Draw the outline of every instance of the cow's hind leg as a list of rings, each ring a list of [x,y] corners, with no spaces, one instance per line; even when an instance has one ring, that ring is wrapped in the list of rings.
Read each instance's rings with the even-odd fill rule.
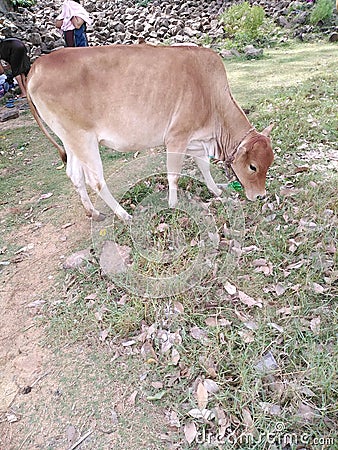
[[[86,211],[86,215],[98,221],[104,219],[104,215],[102,215],[99,211],[95,209],[88,195],[85,183],[85,178],[83,169],[82,164],[78,159],[71,151],[67,151],[67,165],[66,172],[68,176],[72,182],[78,193],[80,197],[82,203]]]
[[[95,136],[85,136],[85,142],[77,139],[76,147],[81,149],[79,156],[75,156],[73,152],[67,152],[67,156],[70,153],[74,162],[71,167],[78,167],[77,171],[71,169],[69,175],[76,187],[80,195],[81,200],[88,214],[95,220],[101,220],[105,217],[94,208],[88,196],[84,182],[90,186],[92,190],[98,194],[120,219],[124,221],[129,221],[131,217],[119,204],[111,194],[105,181],[103,174],[103,169],[97,141]],[[74,183],[80,179],[78,186]],[[68,160],[67,162],[67,175],[68,173]],[[65,145],[66,149],[70,147]]]
[[[220,196],[222,192],[217,186],[211,175],[210,170],[210,164],[209,157],[204,155],[205,156],[198,156],[194,157],[194,159],[200,170],[203,176],[205,181],[208,188],[212,193],[218,197]]]

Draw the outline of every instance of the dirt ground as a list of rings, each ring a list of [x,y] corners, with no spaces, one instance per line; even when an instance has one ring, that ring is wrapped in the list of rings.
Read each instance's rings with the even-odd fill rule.
[[[46,343],[46,332],[40,320],[47,293],[54,295],[56,303],[63,293],[63,281],[66,275],[62,265],[63,259],[83,245],[83,239],[90,242],[91,222],[85,216],[80,204],[62,208],[57,213],[64,217],[64,223],[71,221],[71,225],[66,227],[53,225],[47,220],[20,223],[9,235],[2,237],[4,247],[0,248],[4,260],[0,268],[0,292],[1,304],[0,327],[0,450],[32,450],[43,449],[64,450],[72,448],[82,449],[137,448],[159,448],[156,437],[160,434],[165,417],[154,408],[148,412],[142,403],[138,406],[135,401],[140,367],[136,363],[132,376],[130,362],[122,360],[112,364],[112,356],[107,349],[88,348],[88,345],[68,344],[61,348]],[[19,118],[0,123],[0,132],[33,123],[30,114],[20,113]],[[5,204],[0,215],[0,221],[4,219],[14,206]],[[18,248],[13,257],[6,259],[6,248]],[[117,414],[122,421],[117,432]]]
[[[11,408],[20,396],[36,386],[47,381],[46,368],[53,372],[52,354],[47,348],[40,345],[43,339],[43,329],[39,327],[36,320],[44,300],[44,293],[52,289],[55,276],[61,265],[60,257],[68,252],[71,245],[75,244],[72,230],[60,230],[49,224],[38,227],[34,224],[25,226],[6,238],[6,242],[19,242],[23,252],[18,253],[15,262],[6,267],[2,274],[1,286],[2,308],[0,320],[0,365],[1,369],[0,390],[0,410],[3,414],[1,419],[0,428],[3,428],[0,440],[2,439],[1,449],[29,448],[24,445],[21,447],[15,436],[16,415],[10,418]],[[77,232],[90,233],[90,222],[83,221],[78,223]]]

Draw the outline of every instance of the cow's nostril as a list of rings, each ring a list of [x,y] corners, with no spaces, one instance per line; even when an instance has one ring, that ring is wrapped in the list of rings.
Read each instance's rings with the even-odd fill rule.
[[[266,194],[262,195],[258,195],[257,198],[259,200],[264,200],[266,198]]]

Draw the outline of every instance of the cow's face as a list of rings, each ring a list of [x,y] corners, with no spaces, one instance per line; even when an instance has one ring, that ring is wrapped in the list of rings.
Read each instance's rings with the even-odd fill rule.
[[[252,137],[248,136],[239,147],[234,160],[232,167],[236,175],[243,186],[247,198],[252,201],[265,196],[266,192],[265,184],[267,171],[272,163],[274,158],[271,146],[271,142],[269,136],[272,126],[270,126],[261,133],[259,133]]]

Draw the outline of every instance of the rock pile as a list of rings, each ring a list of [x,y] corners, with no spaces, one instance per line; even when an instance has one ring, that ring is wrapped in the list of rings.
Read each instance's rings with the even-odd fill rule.
[[[225,38],[219,16],[225,9],[239,1],[223,0],[86,0],[81,1],[95,22],[88,30],[88,38],[90,45],[103,45],[117,43],[129,44],[137,41],[142,38],[151,43],[182,43],[187,42],[206,43],[210,44]],[[15,11],[8,11],[9,7],[5,0],[0,0],[0,8],[3,12],[0,22],[0,35],[16,36],[25,42],[33,59],[43,53],[47,53],[56,48],[64,45],[64,40],[54,25],[54,21],[61,8],[62,0],[46,0],[38,1],[36,5],[30,8],[19,8]],[[305,0],[281,0],[277,2],[266,0],[250,0],[251,3],[258,4],[264,8],[267,16],[273,19],[277,25],[289,31],[290,35],[304,38],[305,34],[312,31],[310,26],[306,25],[308,16],[312,7],[312,3]],[[334,26],[333,22],[326,31],[332,33]]]

